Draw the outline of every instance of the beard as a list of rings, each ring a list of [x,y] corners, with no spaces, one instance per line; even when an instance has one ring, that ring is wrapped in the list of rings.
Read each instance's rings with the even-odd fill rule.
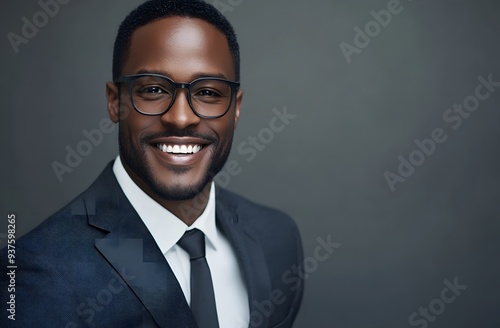
[[[141,136],[139,149],[133,144],[131,139],[122,129],[120,124],[119,131],[119,146],[120,156],[122,160],[135,174],[156,196],[164,200],[173,201],[191,200],[201,193],[209,182],[217,175],[226,163],[230,153],[233,137],[232,133],[222,144],[221,140],[213,136],[200,134],[190,130],[170,129],[164,133],[149,134]],[[158,180],[155,176],[153,170],[148,162],[146,151],[151,146],[148,141],[160,137],[170,137],[168,136],[189,137],[194,137],[204,139],[210,142],[210,161],[204,172],[202,177],[190,185],[183,185],[175,181],[166,184]],[[189,168],[178,168],[169,168],[174,174],[186,174]]]

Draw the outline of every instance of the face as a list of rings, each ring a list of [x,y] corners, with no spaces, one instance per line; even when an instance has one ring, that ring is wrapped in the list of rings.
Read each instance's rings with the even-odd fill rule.
[[[125,168],[136,184],[153,198],[160,202],[191,199],[208,187],[210,182],[223,166],[229,154],[235,127],[238,120],[243,91],[239,90],[229,110],[224,116],[214,119],[199,118],[191,109],[188,102],[186,89],[178,89],[175,101],[170,109],[166,113],[156,116],[147,116],[139,113],[134,109],[130,100],[128,84],[119,87],[109,81],[107,85],[108,109],[112,121],[119,122],[119,133],[120,155]],[[132,35],[130,49],[121,75],[130,75],[144,73],[155,73],[164,75],[176,82],[190,82],[202,76],[219,77],[235,81],[233,61],[225,35],[203,20],[190,18],[172,17],[159,20],[137,29]],[[185,148],[188,153],[178,153]]]

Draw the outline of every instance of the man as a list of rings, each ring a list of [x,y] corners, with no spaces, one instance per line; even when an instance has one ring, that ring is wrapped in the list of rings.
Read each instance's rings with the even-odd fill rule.
[[[122,22],[115,42],[113,64],[113,81],[106,84],[109,117],[119,125],[120,154],[85,192],[16,243],[15,322],[4,313],[0,320],[2,327],[225,327],[291,327],[299,308],[304,284],[296,271],[302,260],[300,237],[296,226],[290,218],[281,212],[255,204],[215,185],[213,179],[223,166],[229,154],[235,127],[239,118],[243,92],[239,87],[239,48],[232,26],[214,7],[202,1],[152,0],[141,5]],[[10,278],[4,274],[1,278],[2,296],[7,289]],[[2,263],[6,263],[6,250],[2,254]]]

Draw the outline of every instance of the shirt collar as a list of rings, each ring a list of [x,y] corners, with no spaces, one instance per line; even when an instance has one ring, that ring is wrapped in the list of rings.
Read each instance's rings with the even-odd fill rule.
[[[209,246],[216,250],[220,237],[220,232],[216,229],[215,216],[215,185],[212,181],[208,202],[206,207],[202,213],[191,226],[188,226],[173,214],[158,203],[148,195],[139,187],[135,183],[130,177],[126,171],[121,161],[120,156],[116,157],[113,167],[113,171],[119,184],[125,195],[140,217],[152,235],[163,254],[167,252],[174,246],[187,230],[196,228],[202,231],[205,235]]]

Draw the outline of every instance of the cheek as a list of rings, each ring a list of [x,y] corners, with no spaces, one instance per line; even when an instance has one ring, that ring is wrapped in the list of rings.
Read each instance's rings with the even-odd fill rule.
[[[221,143],[224,143],[230,140],[234,132],[235,127],[234,122],[234,114],[232,113],[228,113],[217,121],[213,123],[211,127],[213,131],[217,134]]]
[[[123,116],[121,119],[120,124],[124,134],[129,138],[131,143],[140,143],[141,137],[144,133],[153,129],[151,128],[158,123],[154,121],[158,118],[145,116],[136,112],[133,108],[131,112],[129,108],[128,108],[123,111],[126,116]]]
[[[119,105],[119,121],[122,122],[126,122],[131,115],[137,114],[136,110],[133,107],[129,100],[128,95],[121,94],[121,99]]]
[[[128,99],[128,95],[123,95],[120,107],[120,116],[119,118],[120,124],[123,124],[124,128],[131,132],[136,131],[142,131],[146,129],[155,123],[154,117],[149,117],[141,114],[136,111]]]
[[[138,135],[140,131],[136,125],[129,119],[121,121],[120,124],[120,128],[121,138],[125,138],[127,143],[130,144],[136,144],[139,142],[138,139]]]

